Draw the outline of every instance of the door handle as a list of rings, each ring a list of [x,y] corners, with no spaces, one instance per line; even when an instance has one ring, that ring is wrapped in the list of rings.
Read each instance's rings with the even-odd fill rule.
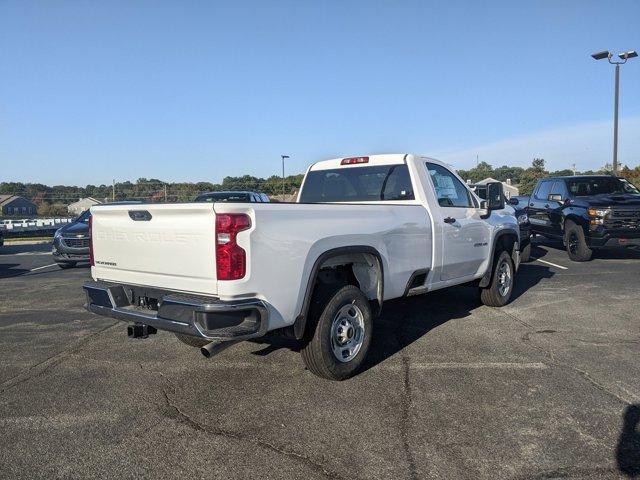
[[[549,204],[545,204],[544,208],[545,207],[546,208],[550,208],[550,205]]]
[[[451,217],[446,217],[445,219],[444,217],[444,222],[450,224],[455,223],[456,219]]]

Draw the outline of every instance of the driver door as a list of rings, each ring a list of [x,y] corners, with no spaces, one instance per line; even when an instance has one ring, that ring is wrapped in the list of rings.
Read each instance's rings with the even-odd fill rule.
[[[479,207],[474,200],[470,192],[454,173],[442,165],[427,162],[426,166],[438,201],[438,212],[434,212],[434,221],[440,222],[442,230],[442,266],[440,280],[444,281],[474,275],[490,253],[489,248],[490,230],[487,224],[480,217]],[[439,218],[435,217],[439,213]]]

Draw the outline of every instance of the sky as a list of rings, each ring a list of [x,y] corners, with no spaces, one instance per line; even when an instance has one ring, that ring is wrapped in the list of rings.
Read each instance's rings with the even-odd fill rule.
[[[543,0],[527,1],[353,1],[349,0],[231,1],[160,0],[58,1],[0,0],[0,180],[75,185],[102,184],[145,177],[173,181],[221,181],[223,177],[247,174],[264,177],[281,174],[280,154],[288,154],[286,173],[303,173],[308,165],[322,159],[380,153],[420,153],[445,160],[458,168],[471,168],[477,159],[499,166],[505,164],[527,166],[535,156],[545,158],[549,169],[597,169],[611,160],[614,68],[605,61],[594,61],[589,54],[606,49],[616,53],[640,48],[640,1]],[[619,161],[624,164],[640,165],[640,57],[621,67]]]

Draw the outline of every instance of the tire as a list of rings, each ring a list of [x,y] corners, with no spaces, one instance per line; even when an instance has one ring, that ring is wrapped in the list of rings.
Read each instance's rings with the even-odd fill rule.
[[[526,263],[530,261],[531,254],[531,250],[532,246],[531,247],[531,242],[530,240],[520,253],[520,262],[522,263]]]
[[[346,285],[335,292],[324,305],[320,313],[310,316],[306,341],[301,351],[302,358],[306,366],[311,372],[320,377],[331,380],[344,380],[352,377],[358,372],[366,357],[370,346],[373,332],[373,325],[372,316],[368,300],[361,290],[352,285]]]
[[[486,288],[481,288],[481,300],[484,305],[495,307],[501,307],[507,304],[511,297],[514,287],[515,271],[513,262],[510,255],[507,251],[502,251],[497,253],[497,257],[494,263],[490,285]]]
[[[176,333],[175,335],[178,340],[183,343],[189,346],[193,347],[200,348],[210,343],[210,341],[200,338],[188,335],[178,334]]]
[[[76,262],[66,262],[62,263],[58,263],[58,266],[63,269],[68,269],[73,268],[76,266]]]
[[[564,237],[567,252],[570,260],[577,262],[583,262],[591,260],[593,252],[587,245],[583,228],[580,226],[568,220],[565,225],[565,239]]]

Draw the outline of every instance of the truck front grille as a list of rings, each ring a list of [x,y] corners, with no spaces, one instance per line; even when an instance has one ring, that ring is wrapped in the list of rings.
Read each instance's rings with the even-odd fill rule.
[[[609,216],[604,223],[605,227],[609,229],[628,230],[636,230],[640,229],[640,209],[628,209],[614,208]]]
[[[62,238],[62,243],[63,241],[64,245],[70,248],[89,248],[90,239],[88,238]]]

